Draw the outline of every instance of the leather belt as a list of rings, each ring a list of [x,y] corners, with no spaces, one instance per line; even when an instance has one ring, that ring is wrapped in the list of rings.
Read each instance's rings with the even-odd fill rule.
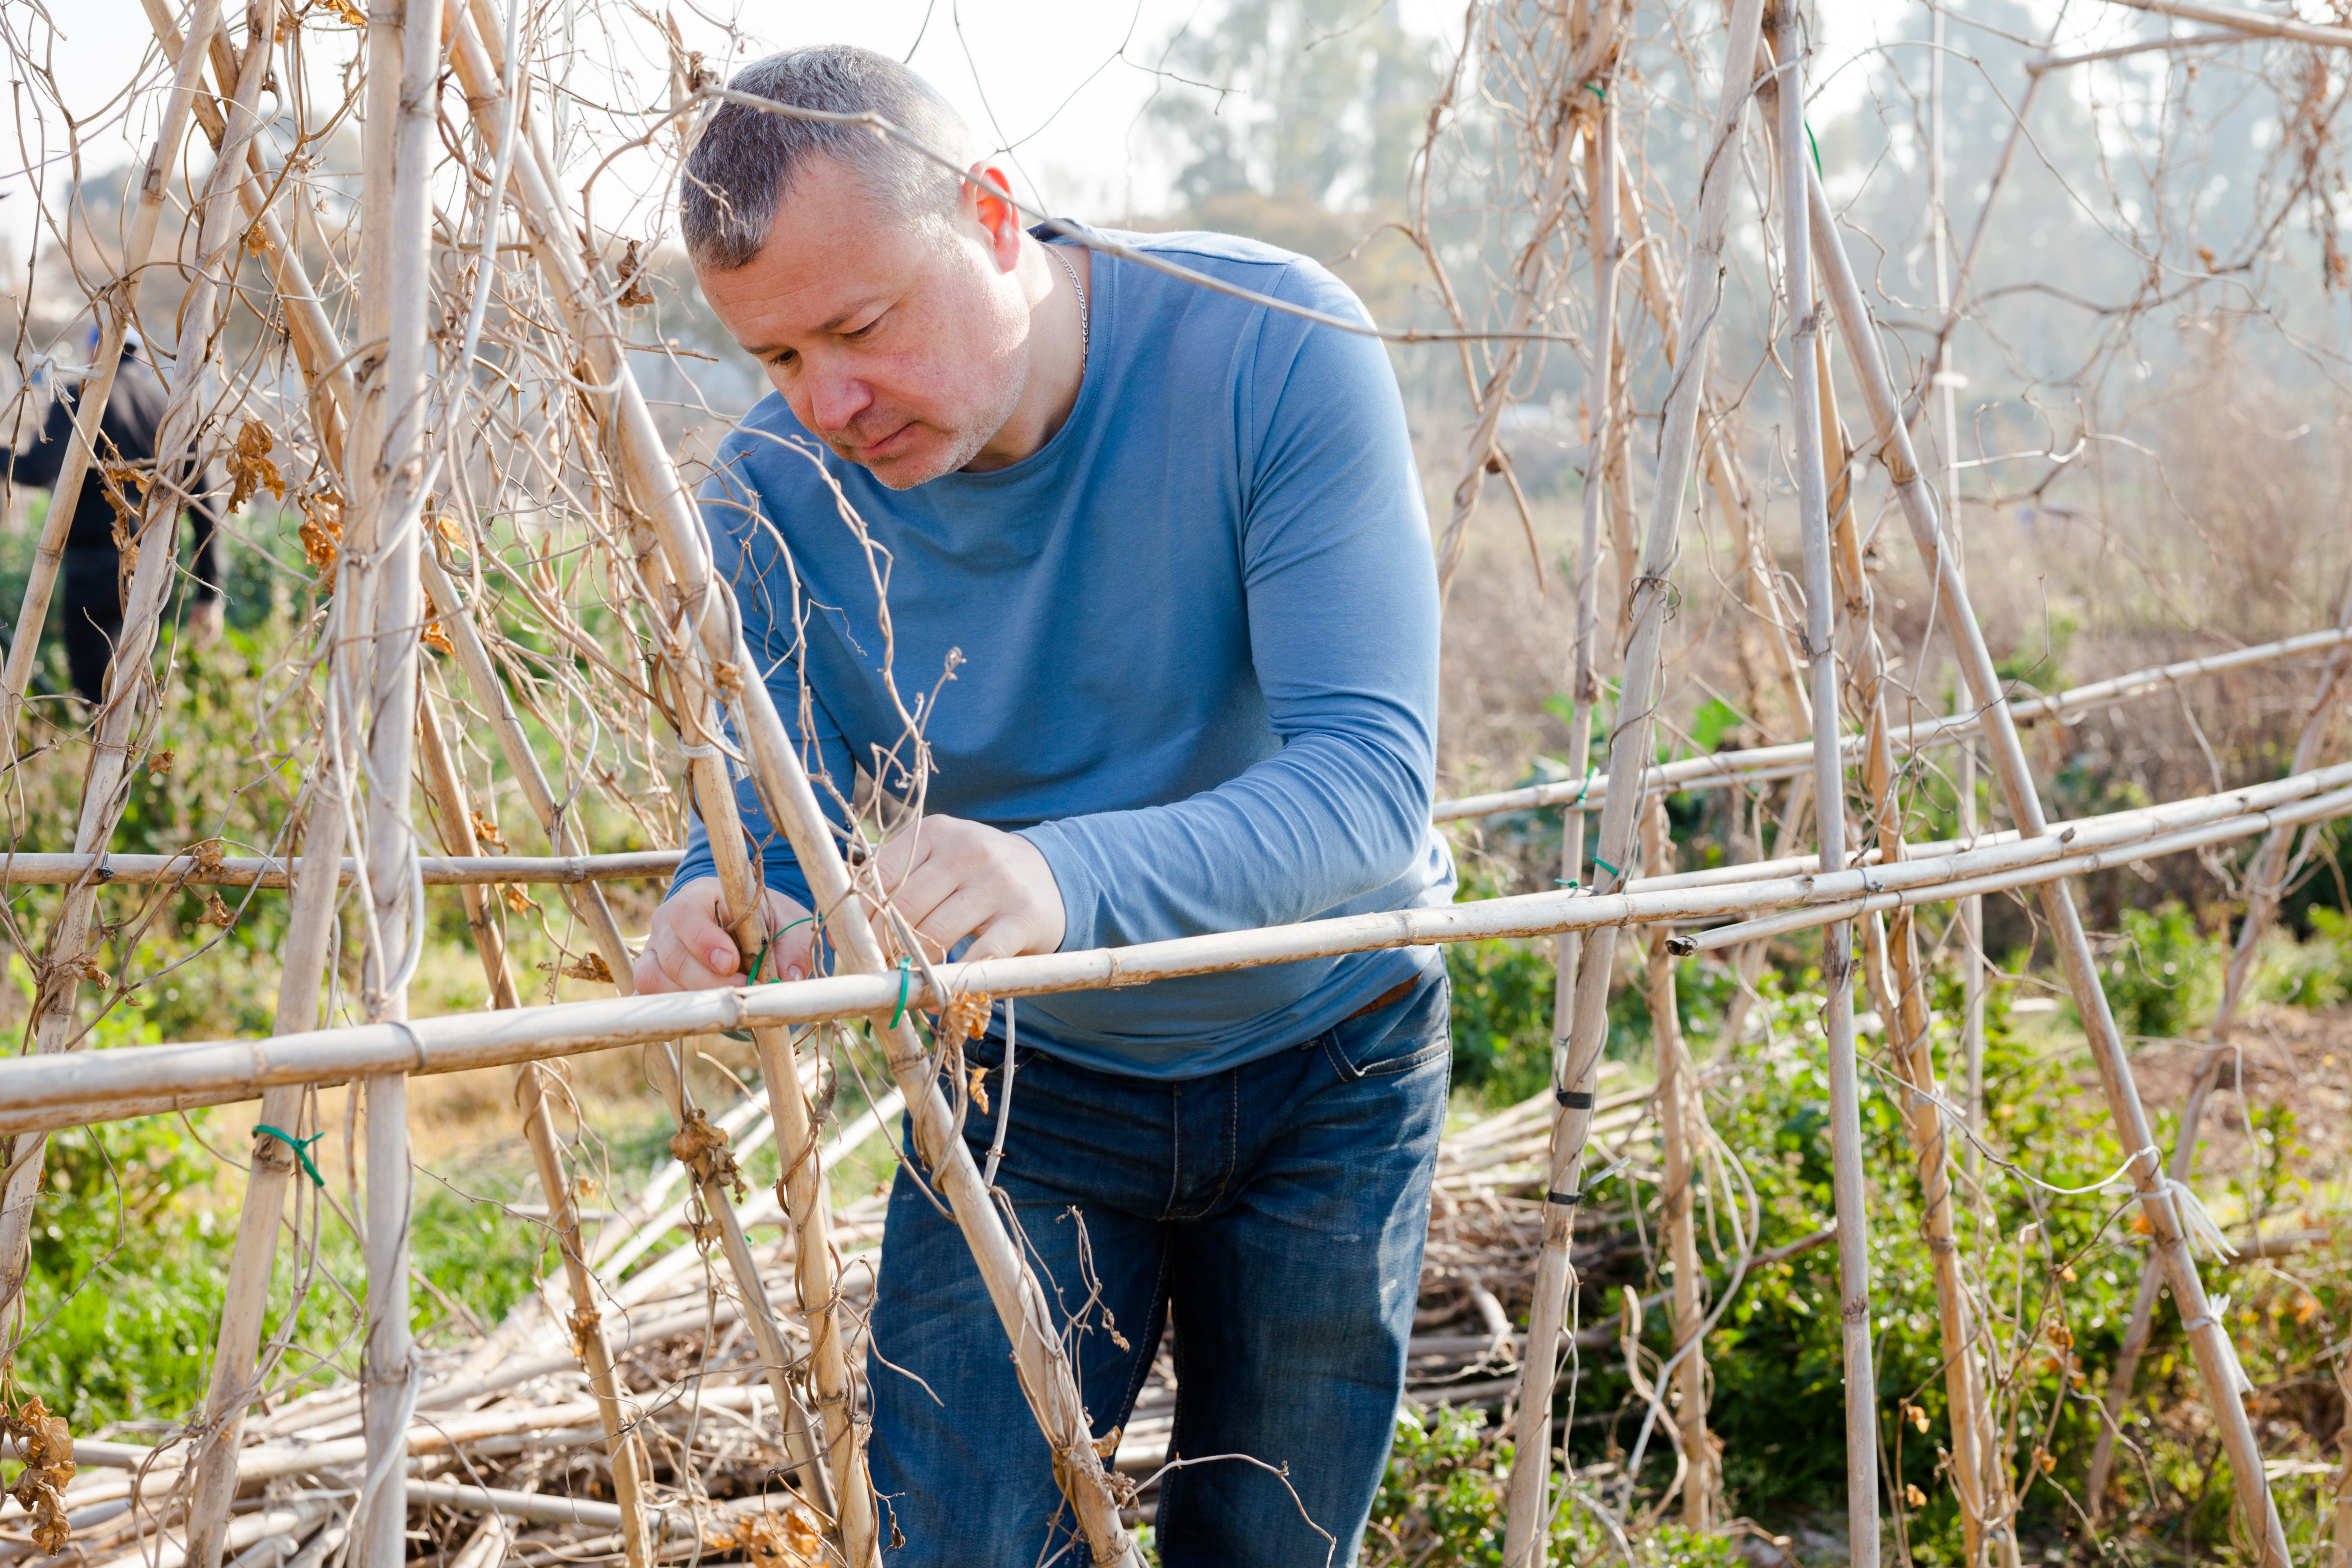
[[[1419,977],[1413,977],[1402,982],[1384,992],[1349,1016],[1345,1021],[1352,1021],[1382,1010],[1406,998],[1419,983]]]

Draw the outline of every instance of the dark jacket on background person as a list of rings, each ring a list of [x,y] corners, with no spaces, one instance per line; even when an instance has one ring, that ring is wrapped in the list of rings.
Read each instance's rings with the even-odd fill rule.
[[[81,486],[61,565],[64,635],[72,682],[86,700],[95,703],[102,694],[106,670],[123,625],[120,592],[120,556],[114,540],[118,513],[96,463]],[[126,351],[100,422],[97,461],[152,463],[167,399],[165,389],[152,368]],[[15,483],[43,488],[54,487],[65,465],[81,388],[68,386],[51,403],[37,442],[10,456],[9,473]],[[218,599],[222,580],[215,510],[199,485],[189,484],[193,498],[185,509],[194,520],[194,596],[201,604]],[[122,485],[125,499],[135,506],[143,500],[143,485]],[[174,480],[186,484],[184,467]]]

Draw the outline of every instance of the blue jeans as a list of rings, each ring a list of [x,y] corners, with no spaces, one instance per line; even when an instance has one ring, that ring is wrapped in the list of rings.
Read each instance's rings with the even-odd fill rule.
[[[1171,1458],[1207,1461],[1168,1472],[1161,1484],[1156,1534],[1163,1568],[1311,1568],[1352,1563],[1389,1455],[1418,1290],[1431,1174],[1449,1086],[1448,987],[1439,969],[1395,1004],[1349,1020],[1302,1046],[1202,1079],[1171,1082],[1101,1074],[1020,1048],[999,1185],[1011,1201],[1028,1255],[1057,1311],[1098,1439],[1127,1422],[1171,1318],[1179,1391]],[[958,1230],[902,1167],[891,1195],[872,1325],[873,1479],[884,1500],[890,1567],[1033,1568],[1071,1542],[1074,1522],[1054,1481],[1048,1451],[1015,1379],[1004,1332]],[[993,1037],[966,1048],[1001,1113],[1002,1041]],[[983,1165],[994,1120],[973,1105],[963,1136]]]

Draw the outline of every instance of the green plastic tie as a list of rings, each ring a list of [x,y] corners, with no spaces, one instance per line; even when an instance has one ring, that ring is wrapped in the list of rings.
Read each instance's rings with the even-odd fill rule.
[[[281,1129],[267,1124],[260,1124],[254,1129],[257,1133],[271,1136],[289,1147],[295,1153],[301,1167],[318,1187],[323,1189],[326,1184],[309,1152],[309,1147],[325,1135],[323,1131],[306,1139],[297,1138]]]
[[[896,1028],[903,1019],[907,1009],[910,979],[911,957],[902,957],[898,963],[901,984],[898,1005],[889,1023],[889,1027]]]
[[[1613,877],[1622,876],[1618,868],[1597,855],[1593,856],[1594,863]]]
[[[791,922],[770,935],[762,943],[751,964],[747,978],[747,984],[758,984],[760,972],[766,957],[777,941],[802,923],[808,923],[815,919],[814,914]]]

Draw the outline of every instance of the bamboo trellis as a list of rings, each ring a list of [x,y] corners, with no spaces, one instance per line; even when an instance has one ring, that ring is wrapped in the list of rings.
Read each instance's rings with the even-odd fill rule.
[[[592,226],[589,196],[551,135],[558,92],[530,65],[542,19],[478,0],[367,13],[345,98],[294,106],[294,135],[278,140],[257,104],[310,92],[305,19],[281,0],[196,0],[183,27],[156,0],[167,107],[127,226],[128,250],[100,300],[96,372],[24,595],[20,626],[37,627],[111,379],[194,124],[212,149],[191,224],[161,452],[285,453],[315,562],[332,574],[289,663],[289,710],[316,716],[289,821],[265,853],[112,854],[173,665],[155,666],[182,500],[166,462],[131,529],[124,637],[88,741],[70,855],[11,849],[0,881],[63,889],[48,927],[26,1056],[0,1063],[0,1308],[22,1296],[49,1131],[258,1098],[254,1148],[205,1405],[186,1453],[181,1561],[217,1567],[282,1536],[289,1565],[402,1562],[412,1509],[425,1504],[609,1532],[628,1568],[646,1568],[681,1542],[737,1547],[749,1517],[656,1483],[658,1422],[620,1375],[639,1329],[614,1310],[690,1266],[619,1272],[682,1220],[711,1296],[692,1325],[748,1337],[763,1405],[793,1488],[785,1510],[824,1561],[875,1563],[888,1535],[866,1471],[861,1312],[843,1237],[866,1223],[828,1191],[849,1146],[826,1141],[830,1031],[861,1022],[986,1283],[1083,1548],[1097,1562],[1140,1562],[1121,1510],[1135,1499],[1083,1402],[1050,1297],[959,1134],[960,1093],[941,1072],[996,1000],[1496,935],[1550,939],[1557,972],[1554,1086],[1487,1140],[1541,1159],[1530,1307],[1523,1335],[1495,1307],[1489,1349],[1518,1340],[1506,1562],[1541,1563],[1565,1489],[1554,1468],[1554,1395],[1571,1329],[1572,1249],[1593,1139],[1622,1131],[1623,1107],[1600,1097],[1619,936],[1638,926],[1654,1026],[1672,1375],[1643,1390],[1678,1454],[1684,1521],[1710,1529],[1722,1479],[1707,1424],[1708,1314],[1693,1205],[1714,1155],[1675,1008],[1675,959],[1811,928],[1823,938],[1822,1034],[1832,1103],[1851,1552],[1875,1562],[1882,1505],[1853,972],[1887,1027],[1934,1265],[1954,1483],[1972,1562],[2016,1563],[2015,1490],[1990,1393],[1951,1147],[1967,1131],[1939,1086],[1915,910],[2035,888],[2155,1244],[2109,1395],[2092,1510],[2162,1276],[2182,1313],[2256,1556],[2288,1562],[2233,1354],[2189,1249],[2196,1122],[2298,828],[2352,815],[2352,764],[2321,765],[2352,632],[2337,626],[2013,701],[1998,678],[1895,381],[1808,145],[1802,110],[1811,49],[1802,12],[1733,0],[1685,247],[1645,215],[1624,143],[1637,7],[1612,0],[1568,6],[1508,37],[1528,96],[1514,132],[1535,175],[1487,332],[1419,236],[1475,408],[1439,542],[1450,585],[1489,473],[1502,475],[1543,572],[1536,520],[1497,432],[1562,322],[1583,308],[1590,420],[1573,605],[1570,779],[1437,803],[1436,823],[1561,809],[1563,887],[1554,891],[1170,942],[979,963],[922,964],[871,869],[874,818],[844,839],[746,644],[697,504],[637,377],[633,263]],[[610,1506],[411,1478],[419,1412],[478,1396],[488,1373],[429,1374],[407,1327],[413,1207],[407,1089],[418,1076],[513,1068],[517,1110],[565,1279],[542,1306],[589,1389],[563,1416],[602,1449]],[[2168,1169],[2098,980],[2070,879],[2150,858],[2257,837],[2253,896],[2184,1128]],[[2050,825],[2019,727],[2066,722],[2186,682],[2315,653],[2329,656],[2287,778]],[[593,805],[667,792],[709,827],[730,927],[747,961],[773,937],[755,849],[745,838],[735,784],[747,777],[806,873],[837,964],[825,978],[717,993],[631,995],[633,953],[606,884],[667,874],[676,850],[597,853]],[[277,1034],[84,1053],[103,889],[290,889]],[[298,1194],[318,1089],[352,1084],[365,1107],[364,1348],[351,1397],[255,1416],[287,1354],[264,1342],[289,1188]],[[1753,707],[1769,691],[1802,739],[1661,763],[1654,734],[1689,490],[1712,497],[1734,537],[1735,638]],[[1770,564],[1753,479],[1710,375],[1721,361],[1737,194],[1754,158],[1776,247],[1774,332],[1792,428],[1783,458],[1795,479],[1802,607]],[[631,1226],[585,1233],[562,1079],[543,1063],[639,1044],[675,1127],[686,1198],[646,1195]],[[1832,323],[1967,694],[1951,717],[1898,725],[1886,613],[1875,601],[1855,496],[1864,475],[1837,416]],[[1784,784],[1782,848],[1810,816],[1813,849],[1680,873],[1661,803],[1709,787],[1759,797]],[[1907,772],[1934,747],[1983,748],[2015,828],[1933,844],[1910,837]],[[410,1019],[426,889],[454,885],[493,1007],[479,1015]],[[526,1005],[506,921],[528,884],[561,889],[564,972],[618,995]],[[1665,391],[1646,531],[1635,541],[1632,294],[1659,331]],[[748,1031],[758,1091],[713,1119],[688,1041]],[[330,126],[362,128],[359,196],[339,234],[320,223],[315,148]],[[239,1484],[345,1466],[357,1495],[232,1518]],[[726,96],[667,39],[674,87],[640,141],[677,142],[694,114]],[[506,853],[478,783],[499,763],[549,852]],[[34,723],[35,635],[21,636],[0,676],[0,733]],[[548,677],[502,618],[522,605],[596,680]],[[764,1209],[740,1205],[738,1155],[772,1137],[785,1174]],[[569,531],[498,536],[494,521],[559,497]],[[443,1423],[449,1446],[530,1442],[528,1422]],[[1591,763],[1606,664],[1622,660],[1605,772]],[[286,344],[282,377],[238,342],[243,309]],[[355,996],[331,963],[345,919],[362,934]],[[486,1526],[460,1568],[494,1568],[511,1530]],[[2207,6],[2148,6],[2254,33],[2259,20]],[[779,1222],[787,1239],[764,1263],[754,1224]],[[2352,42],[2322,26],[2278,33],[2310,44]],[[1591,259],[1591,300],[1575,305],[1575,266]]]

